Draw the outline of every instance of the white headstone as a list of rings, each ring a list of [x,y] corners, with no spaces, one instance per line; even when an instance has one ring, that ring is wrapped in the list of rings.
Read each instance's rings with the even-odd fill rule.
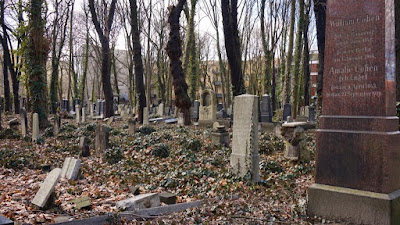
[[[32,130],[32,140],[33,142],[37,142],[40,137],[39,136],[39,117],[38,113],[34,113],[33,115]]]
[[[60,177],[63,178],[65,177],[70,180],[74,180],[76,179],[80,168],[81,162],[81,160],[69,157],[67,157],[64,162],[61,172]]]
[[[82,118],[81,120],[84,124],[86,121],[86,110],[84,106],[82,109]]]
[[[149,123],[149,114],[148,107],[144,107],[143,110],[143,125],[148,125]]]
[[[158,115],[162,117],[164,116],[164,103],[160,103],[158,106]]]
[[[250,95],[245,94],[245,95],[236,96],[234,102],[234,115],[233,132],[232,153],[230,157],[230,164],[233,169],[233,172],[242,177],[249,173],[251,174],[251,178],[253,182],[259,181],[259,165],[258,142],[258,96]]]
[[[43,207],[45,206],[57,183],[60,176],[61,170],[60,168],[55,168],[48,174],[45,180],[41,185],[39,190],[32,201],[32,204],[34,204],[42,208]]]

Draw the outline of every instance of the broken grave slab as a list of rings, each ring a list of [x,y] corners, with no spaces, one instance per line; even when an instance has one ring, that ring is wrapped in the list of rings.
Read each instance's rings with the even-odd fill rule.
[[[150,208],[160,206],[160,197],[158,193],[150,193],[146,194],[142,194],[117,202],[116,205],[118,209],[127,210],[135,210],[139,209]]]

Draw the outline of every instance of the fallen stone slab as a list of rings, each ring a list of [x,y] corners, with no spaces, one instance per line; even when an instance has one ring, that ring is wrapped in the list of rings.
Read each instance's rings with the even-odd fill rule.
[[[46,204],[56,185],[60,176],[61,170],[60,168],[55,168],[48,174],[45,180],[41,185],[39,190],[32,201],[32,204],[36,205],[41,208],[43,208]]]
[[[175,194],[167,192],[163,192],[159,194],[160,198],[160,201],[166,204],[176,204],[177,196]]]
[[[14,222],[5,217],[4,217],[0,215],[0,225],[13,225],[14,223]]]
[[[173,118],[169,119],[166,119],[165,122],[167,124],[175,124],[179,121],[177,120],[179,119]]]
[[[160,206],[160,197],[158,193],[149,193],[147,194],[142,194],[134,196],[134,197],[123,200],[116,203],[117,208],[123,210],[134,210],[148,208]]]
[[[160,117],[156,118],[149,119],[150,124],[151,123],[155,123],[159,122],[164,121],[164,118]]]
[[[134,213],[135,215],[146,216],[155,216],[166,215],[186,210],[192,208],[200,206],[202,204],[203,200],[198,200],[200,201],[189,202],[164,206],[155,207],[151,208],[138,210]],[[123,212],[124,215],[130,213],[128,212]]]
[[[75,203],[75,208],[78,209],[86,208],[91,207],[91,204],[90,200],[88,196],[84,196],[86,197],[83,197],[72,200],[73,203]]]

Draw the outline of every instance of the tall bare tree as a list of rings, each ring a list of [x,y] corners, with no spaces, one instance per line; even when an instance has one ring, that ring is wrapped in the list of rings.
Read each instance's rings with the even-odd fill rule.
[[[110,76],[110,33],[114,17],[115,10],[116,8],[116,4],[117,0],[112,0],[110,6],[109,11],[104,18],[106,23],[102,26],[99,21],[95,8],[94,4],[94,0],[89,0],[89,8],[92,16],[92,20],[95,27],[97,33],[99,37],[102,49],[101,48],[102,54],[101,53],[102,61],[102,65],[101,76],[103,88],[104,95],[106,103],[105,104],[105,117],[109,117],[113,116],[114,112],[113,107],[113,95]],[[104,1],[102,6],[107,7]],[[106,7],[103,11],[106,13]]]
[[[317,40],[318,52],[319,64],[317,80],[317,89],[318,103],[317,107],[320,111],[322,104],[322,99],[323,79],[324,63],[325,43],[325,39],[326,17],[326,1],[328,0],[313,0],[314,6],[314,11],[316,23]]]
[[[242,65],[240,45],[239,34],[238,30],[237,9],[237,0],[221,0],[221,4],[223,21],[223,25],[225,44],[226,51],[230,68],[231,76],[231,80],[233,88],[233,96],[237,96],[246,92],[244,82],[242,71]]]
[[[284,85],[283,84],[282,99],[283,102],[282,107],[285,103],[289,103],[290,99],[291,79],[292,62],[293,52],[294,35],[295,17],[296,0],[291,0],[291,10],[290,8],[291,14],[290,18],[289,39],[288,48],[286,60],[285,72]]]
[[[169,39],[167,45],[167,53],[170,59],[170,70],[173,77],[173,83],[175,95],[175,104],[184,117],[184,124],[187,125],[191,124],[190,117],[191,117],[190,112],[191,102],[187,92],[188,86],[185,80],[185,75],[183,71],[182,64],[180,58],[182,55],[182,43],[180,35],[180,27],[179,18],[186,0],[180,0],[176,6],[169,6],[169,12],[168,23],[170,24],[170,28]]]
[[[130,6],[131,12],[130,16],[131,26],[131,33],[133,49],[134,62],[135,80],[136,100],[138,111],[137,113],[140,123],[143,123],[143,108],[146,107],[146,99],[143,78],[144,72],[142,59],[141,54],[140,35],[138,21],[137,4],[136,0],[130,0]]]

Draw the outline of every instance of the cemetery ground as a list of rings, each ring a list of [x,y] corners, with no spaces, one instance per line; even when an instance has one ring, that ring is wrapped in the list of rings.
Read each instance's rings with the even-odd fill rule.
[[[229,158],[232,147],[212,146],[210,139],[211,128],[202,128],[193,126],[179,127],[175,124],[167,125],[163,123],[142,127],[137,126],[135,134],[129,134],[127,121],[114,120],[110,128],[110,148],[105,152],[97,155],[94,150],[96,121],[77,125],[73,119],[63,119],[60,131],[55,138],[51,128],[42,132],[40,144],[30,142],[29,138],[21,139],[19,127],[13,130],[5,128],[4,122],[0,137],[0,213],[20,224],[27,223],[31,224],[54,223],[57,217],[66,216],[77,219],[92,217],[118,211],[116,202],[133,196],[135,186],[142,193],[153,193],[170,192],[176,194],[178,203],[203,200],[201,206],[166,216],[139,218],[128,223],[181,224],[307,224],[329,222],[318,218],[309,218],[306,214],[306,195],[308,186],[314,183],[313,173],[314,169],[314,155],[315,147],[313,130],[307,130],[306,135],[307,148],[311,151],[311,161],[299,163],[290,162],[283,157],[284,142],[270,133],[260,133],[259,139],[260,165],[260,177],[262,181],[255,184],[235,176],[229,170]],[[36,208],[31,202],[49,171],[54,168],[61,168],[66,157],[80,158],[82,163],[78,180],[72,181],[61,177],[55,189],[55,196],[52,204],[45,209]],[[80,157],[79,140],[82,135],[89,138],[91,157]],[[78,209],[73,200],[85,196],[89,198],[91,206]],[[2,121],[9,121],[13,116],[3,115]]]

